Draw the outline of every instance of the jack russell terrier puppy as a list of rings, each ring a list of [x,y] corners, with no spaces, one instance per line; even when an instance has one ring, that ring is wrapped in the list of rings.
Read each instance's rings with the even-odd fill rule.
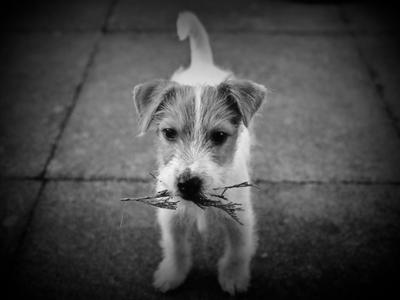
[[[266,96],[266,87],[251,81],[235,79],[232,73],[214,65],[208,37],[204,27],[195,15],[189,12],[179,13],[177,24],[177,32],[180,40],[190,38],[191,62],[188,68],[180,68],[172,76],[170,80],[156,80],[137,85],[133,91],[133,100],[139,116],[140,131],[142,135],[151,127],[155,126],[158,137],[158,161],[159,167],[157,191],[166,190],[180,201],[176,210],[158,209],[158,219],[162,235],[160,243],[163,251],[163,258],[154,276],[154,286],[163,293],[176,288],[184,282],[192,266],[190,238],[192,227],[197,227],[201,233],[205,230],[211,217],[219,222],[224,231],[225,241],[224,255],[219,259],[218,268],[219,282],[223,290],[231,294],[247,291],[250,280],[250,263],[256,249],[257,239],[254,227],[255,221],[251,202],[249,189],[229,189],[224,196],[233,202],[240,203],[242,210],[237,215],[243,225],[236,222],[224,212],[211,207],[203,211],[190,200],[200,193],[210,191],[218,187],[231,185],[249,181],[248,162],[250,147],[249,125],[252,118]]]

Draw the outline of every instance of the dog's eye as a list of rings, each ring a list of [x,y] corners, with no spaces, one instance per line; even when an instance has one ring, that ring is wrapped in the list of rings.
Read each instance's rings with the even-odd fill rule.
[[[210,138],[214,145],[222,145],[227,139],[229,135],[226,133],[222,131],[214,131],[213,133],[212,131]]]
[[[174,141],[176,139],[177,135],[177,131],[175,129],[171,128],[166,128],[162,130],[162,132],[165,138],[170,141]]]

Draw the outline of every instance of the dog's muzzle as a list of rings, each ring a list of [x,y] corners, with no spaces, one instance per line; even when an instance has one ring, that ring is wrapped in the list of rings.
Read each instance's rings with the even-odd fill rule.
[[[197,198],[201,193],[202,188],[203,186],[203,182],[201,178],[192,174],[191,175],[190,169],[186,168],[184,171],[178,178],[177,186],[181,197],[188,200],[195,198]]]

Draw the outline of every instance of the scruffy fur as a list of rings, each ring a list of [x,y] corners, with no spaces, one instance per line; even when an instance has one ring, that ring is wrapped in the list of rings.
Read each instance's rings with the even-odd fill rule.
[[[257,240],[254,228],[254,218],[249,189],[244,188],[228,190],[225,195],[231,201],[242,204],[243,211],[237,213],[243,225],[239,224],[223,212],[213,208],[208,208],[204,211],[191,202],[188,196],[183,197],[178,185],[183,175],[200,179],[202,192],[212,191],[213,188],[241,183],[250,180],[248,172],[248,161],[250,146],[249,123],[265,98],[266,90],[263,86],[250,81],[234,79],[232,73],[214,66],[211,50],[205,29],[195,15],[189,12],[179,14],[177,25],[180,39],[190,38],[191,50],[191,64],[187,69],[181,68],[174,73],[170,80],[156,80],[136,86],[133,93],[134,102],[140,117],[140,128],[142,135],[151,127],[155,127],[158,135],[158,159],[159,169],[157,191],[166,190],[180,200],[177,210],[158,209],[158,219],[162,234],[161,245],[163,252],[163,259],[154,275],[154,286],[162,292],[172,290],[184,282],[192,266],[189,238],[192,228],[197,227],[201,232],[205,229],[210,215],[216,216],[224,229],[225,243],[225,251],[218,264],[218,279],[223,290],[231,294],[247,291],[250,280],[250,262],[256,248]],[[217,140],[222,135],[223,143]]]

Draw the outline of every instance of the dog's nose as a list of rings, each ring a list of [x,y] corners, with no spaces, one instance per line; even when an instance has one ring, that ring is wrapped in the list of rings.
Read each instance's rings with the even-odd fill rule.
[[[197,176],[192,176],[191,177],[190,172],[184,172],[178,179],[177,187],[182,197],[186,199],[190,199],[199,195],[202,188],[202,179]]]
[[[192,198],[200,194],[202,183],[201,179],[198,177],[192,177],[184,181],[178,182],[178,189],[180,193],[183,198],[188,199]]]

